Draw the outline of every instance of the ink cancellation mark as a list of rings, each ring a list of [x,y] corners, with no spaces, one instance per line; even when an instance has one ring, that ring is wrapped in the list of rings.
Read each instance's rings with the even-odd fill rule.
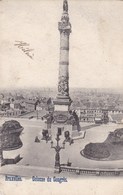
[[[35,50],[33,49],[31,49],[29,48],[30,44],[22,41],[15,41],[14,47],[15,45],[17,47],[24,52],[29,58],[33,59],[34,55],[33,51]]]

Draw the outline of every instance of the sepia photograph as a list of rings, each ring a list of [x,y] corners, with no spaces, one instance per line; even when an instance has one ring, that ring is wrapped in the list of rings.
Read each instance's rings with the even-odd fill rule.
[[[58,0],[0,0],[0,66],[0,195],[16,194],[27,195],[36,195],[39,193],[49,195],[55,194],[78,195],[83,193],[85,195],[102,195],[106,194],[110,195],[123,194],[123,115],[123,57],[122,53],[123,49],[123,5],[122,1],[108,0],[110,1]],[[86,187],[82,191],[82,186]],[[105,188],[106,184],[109,188]]]

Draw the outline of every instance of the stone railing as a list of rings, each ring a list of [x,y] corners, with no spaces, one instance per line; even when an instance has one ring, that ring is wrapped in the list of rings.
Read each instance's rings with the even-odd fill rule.
[[[67,172],[80,175],[92,175],[101,176],[99,175],[104,176],[116,176],[123,175],[123,170],[122,168],[118,169],[120,168],[116,169],[101,169],[93,168],[95,169],[81,168],[75,167],[61,166],[60,169],[62,172]]]

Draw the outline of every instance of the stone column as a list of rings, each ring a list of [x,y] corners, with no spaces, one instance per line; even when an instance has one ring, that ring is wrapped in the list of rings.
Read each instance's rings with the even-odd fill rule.
[[[58,86],[58,92],[56,100],[54,101],[55,107],[55,111],[68,111],[69,109],[70,103],[71,105],[71,100],[69,96],[69,36],[71,32],[71,25],[69,21],[68,9],[68,5],[67,0],[64,0],[63,5],[63,13],[61,19],[61,20],[58,24],[58,29],[60,32],[60,52],[59,69]]]

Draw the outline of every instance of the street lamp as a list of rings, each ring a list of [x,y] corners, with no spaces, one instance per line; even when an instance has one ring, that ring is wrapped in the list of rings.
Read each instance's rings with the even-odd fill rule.
[[[57,170],[58,168],[60,173],[60,152],[61,149],[65,149],[65,141],[63,142],[63,146],[59,146],[60,137],[59,139],[60,134],[58,132],[56,137],[57,138],[55,138],[57,142],[56,146],[53,145],[53,141],[51,141],[51,148],[54,148],[56,152],[55,159],[55,167]]]

